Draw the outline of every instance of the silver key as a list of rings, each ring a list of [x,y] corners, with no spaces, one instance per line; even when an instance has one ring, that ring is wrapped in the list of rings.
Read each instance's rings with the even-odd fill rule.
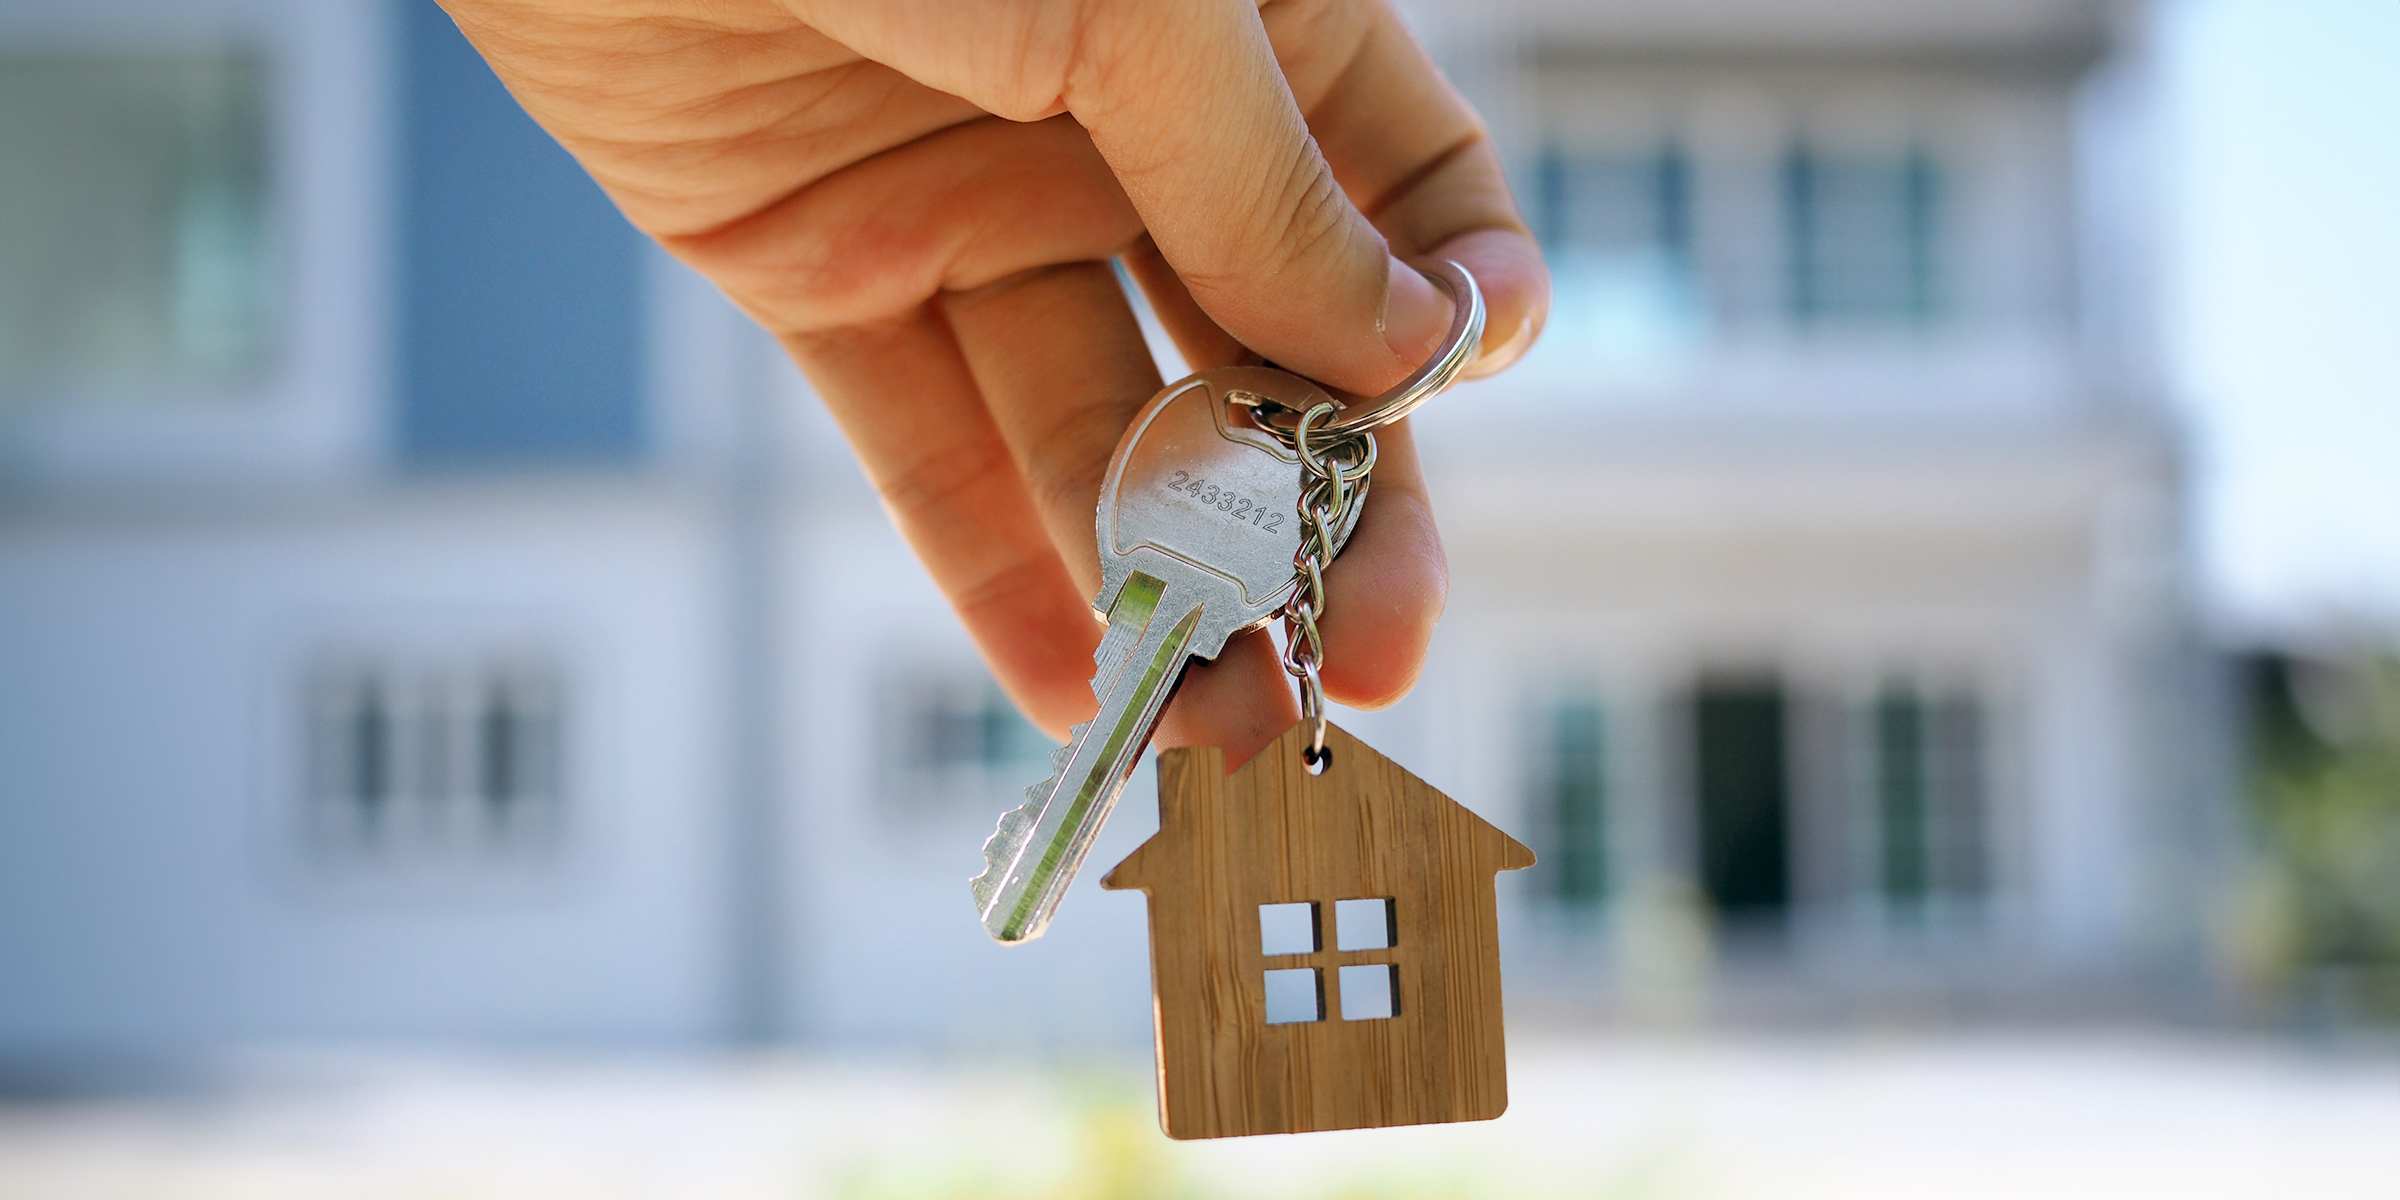
[[[1270,401],[1298,412],[1328,399],[1315,384],[1270,367],[1228,367],[1203,371],[1164,389],[1138,415],[1116,448],[1100,497],[1096,532],[1104,582],[1094,604],[1108,620],[1092,683],[1101,711],[1053,755],[1054,776],[1028,789],[1028,803],[1003,815],[985,847],[986,870],[970,883],[985,929],[998,942],[1017,943],[1041,936],[1149,742],[1153,727],[1192,657],[1214,659],[1232,635],[1257,627],[1277,613],[1295,586],[1294,557],[1301,541],[1297,507],[1303,478],[1297,455],[1272,437],[1229,420],[1228,394],[1247,393],[1239,402]]]

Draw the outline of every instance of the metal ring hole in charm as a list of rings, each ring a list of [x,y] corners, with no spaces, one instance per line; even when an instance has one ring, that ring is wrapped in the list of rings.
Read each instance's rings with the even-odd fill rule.
[[[1303,760],[1310,776],[1321,775],[1330,767],[1334,752],[1330,746],[1319,748],[1311,746],[1303,749]]]

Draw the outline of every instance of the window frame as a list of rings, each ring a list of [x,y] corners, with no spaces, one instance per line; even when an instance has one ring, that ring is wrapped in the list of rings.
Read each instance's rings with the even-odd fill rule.
[[[0,400],[0,450],[29,487],[67,492],[134,481],[150,486],[337,475],[374,467],[383,453],[382,404],[386,387],[390,147],[359,131],[385,128],[390,114],[389,12],[365,0],[318,4],[249,0],[115,0],[109,4],[0,7],[0,41],[12,56],[109,59],[189,53],[212,46],[253,57],[263,74],[264,230],[271,326],[262,360],[248,377],[216,381],[64,380],[13,385]]]

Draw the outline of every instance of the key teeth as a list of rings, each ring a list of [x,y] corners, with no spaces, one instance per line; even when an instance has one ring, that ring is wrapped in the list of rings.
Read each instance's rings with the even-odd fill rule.
[[[1033,802],[1005,811],[998,820],[995,831],[987,840],[984,846],[986,869],[969,882],[979,912],[984,910],[1005,880],[1006,873],[1033,824]]]
[[[1038,801],[1045,797],[1071,759],[1074,747],[1079,743],[1093,722],[1087,721],[1070,727],[1067,742],[1053,749],[1048,756],[1053,770],[1051,778],[1029,788],[1027,794]]]
[[[985,870],[969,882],[979,912],[985,910],[1006,879],[1007,873],[1034,827],[1041,807],[1055,790],[1073,749],[1091,723],[1085,722],[1071,728],[1068,743],[1052,751],[1050,758],[1054,770],[1050,777],[1026,789],[1027,802],[1000,815],[994,832],[984,844]]]

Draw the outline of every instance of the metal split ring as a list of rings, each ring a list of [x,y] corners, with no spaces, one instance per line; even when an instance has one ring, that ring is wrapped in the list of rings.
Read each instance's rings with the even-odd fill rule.
[[[1406,379],[1388,391],[1362,403],[1338,419],[1317,427],[1312,432],[1330,438],[1363,434],[1403,418],[1451,385],[1476,356],[1483,334],[1488,313],[1478,285],[1465,267],[1446,259],[1415,260],[1409,264],[1448,293],[1453,303],[1452,325],[1438,351]],[[1285,414],[1260,415],[1287,438],[1295,429],[1276,420]]]

